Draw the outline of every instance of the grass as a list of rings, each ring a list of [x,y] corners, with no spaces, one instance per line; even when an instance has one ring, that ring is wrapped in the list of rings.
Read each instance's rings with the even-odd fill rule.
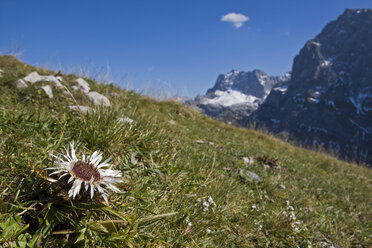
[[[130,91],[122,90],[114,85],[104,85],[87,79],[92,89],[109,97],[112,106],[108,108],[96,108],[95,112],[86,115],[70,110],[67,106],[79,104],[92,107],[85,95],[70,88],[74,75],[64,75],[64,83],[73,95],[74,99],[53,87],[55,98],[49,99],[40,88],[41,82],[22,90],[14,87],[13,82],[35,70],[44,75],[53,75],[52,71],[42,70],[25,64],[9,56],[0,56],[0,69],[4,70],[0,85],[0,246],[12,245],[16,247],[332,247],[370,247],[372,243],[372,171],[363,167],[340,161],[327,155],[310,151],[292,146],[269,135],[250,130],[233,127],[210,119],[195,111],[172,101],[157,101]],[[64,181],[53,184],[44,169],[52,166],[53,160],[50,154],[63,151],[70,141],[80,142],[78,157],[81,153],[89,154],[96,150],[102,151],[105,158],[112,157],[113,169],[122,170],[124,183],[117,185],[123,193],[111,193],[108,206],[97,196],[91,200],[87,193],[80,192],[76,200],[69,199],[67,193],[72,184],[66,185]],[[260,183],[246,182],[237,173],[242,167],[258,174],[264,180]],[[280,164],[280,169],[264,169],[262,164],[265,159]],[[116,119],[126,116],[134,120],[134,124],[120,123]],[[242,158],[248,156],[254,158],[254,165],[244,165]]]

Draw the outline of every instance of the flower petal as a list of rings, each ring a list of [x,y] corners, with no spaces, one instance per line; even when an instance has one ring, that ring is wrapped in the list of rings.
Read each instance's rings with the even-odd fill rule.
[[[78,179],[76,179],[74,183],[74,185],[76,185],[74,189],[73,196],[73,200],[77,194],[78,195],[79,192],[81,187],[82,181]]]
[[[68,181],[67,183],[69,184],[74,178],[74,176],[71,176]]]
[[[104,183],[104,185],[105,185],[110,189],[116,192],[121,192],[117,187],[111,184]]]
[[[107,194],[102,194],[102,196],[106,203],[108,204],[108,201]]]
[[[76,154],[74,147],[74,141],[70,143],[71,155],[72,160],[77,161]]]
[[[94,194],[94,186],[91,182],[90,187],[91,200],[93,198]]]

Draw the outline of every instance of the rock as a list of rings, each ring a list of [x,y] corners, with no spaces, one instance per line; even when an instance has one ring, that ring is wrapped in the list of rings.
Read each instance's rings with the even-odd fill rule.
[[[209,141],[198,140],[194,141],[198,144],[205,144],[214,145],[214,143]]]
[[[131,126],[134,122],[134,120],[127,117],[121,117],[123,118],[119,118],[118,121],[121,122],[129,123]]]
[[[32,83],[32,84],[37,82],[40,81],[41,81],[40,75],[36,72],[33,72],[27,75],[27,76],[23,78],[25,82],[26,81]]]
[[[239,172],[239,176],[244,180],[250,182],[254,181],[254,182],[258,183],[262,181],[262,179],[255,173],[245,169],[240,169]]]
[[[292,72],[292,78],[287,83],[287,92],[271,91],[264,102],[256,112],[240,123],[249,126],[246,122],[254,123],[258,129],[262,127],[284,139],[288,137],[303,147],[318,149],[318,147],[338,154],[340,158],[360,162],[372,166],[372,124],[371,120],[372,112],[372,90],[371,86],[372,78],[371,68],[372,64],[372,41],[371,37],[372,23],[372,9],[346,9],[344,13],[335,20],[327,24],[317,36],[305,43],[303,47],[293,61]]]
[[[41,76],[41,81],[53,82],[54,83],[56,87],[60,88],[64,88],[64,87],[61,83],[56,77],[52,76]]]
[[[266,164],[262,164],[262,166],[264,170],[268,170],[271,169],[270,165]]]
[[[29,86],[21,79],[17,79],[19,80],[15,81],[15,84],[17,88],[25,88]]]
[[[286,189],[285,185],[281,184],[279,184],[278,187],[282,189]]]
[[[118,93],[114,92],[110,92],[109,95],[115,97],[119,97],[120,95]]]
[[[56,77],[52,76],[40,76],[37,72],[33,72],[27,75],[27,76],[23,78],[24,81],[32,83],[32,84],[35,83],[42,81],[48,82],[52,82],[54,83],[56,87],[61,88],[65,87],[61,84],[61,83]],[[60,76],[59,78],[61,78]]]
[[[88,83],[82,78],[77,78],[79,79],[75,79],[73,82],[78,84],[71,87],[75,90],[81,90],[85,93],[88,93],[90,91],[90,87]]]
[[[245,165],[252,165],[254,163],[254,159],[249,157],[243,157],[243,161]]]
[[[53,98],[53,94],[52,89],[50,86],[51,85],[47,85],[42,87],[41,87],[48,96],[49,98]]]
[[[89,112],[93,111],[93,109],[87,106],[77,105],[76,105],[69,106],[70,109],[83,112],[85,114]]]
[[[86,93],[86,95],[93,104],[96,105],[110,106],[110,102],[107,97],[97,92],[91,91],[93,92]]]
[[[0,69],[0,77],[2,77],[2,75],[4,72],[4,71]]]
[[[55,76],[56,79],[62,82],[63,80],[62,76]]]

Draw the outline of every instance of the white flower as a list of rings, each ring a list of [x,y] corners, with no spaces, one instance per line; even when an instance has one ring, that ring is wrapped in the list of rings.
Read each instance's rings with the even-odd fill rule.
[[[208,196],[206,200],[203,201],[203,210],[204,212],[208,211],[210,206],[212,206],[216,207],[216,205],[212,197],[210,196]],[[199,201],[199,198],[198,199]]]
[[[108,192],[106,188],[110,189],[116,192],[121,192],[117,187],[112,184],[122,182],[122,175],[119,170],[103,169],[102,168],[111,166],[109,165],[110,158],[100,163],[102,159],[102,153],[96,151],[90,156],[82,155],[82,159],[78,159],[76,156],[76,151],[74,147],[74,142],[70,142],[70,151],[65,148],[66,154],[59,154],[59,156],[51,155],[52,157],[56,158],[55,167],[46,169],[53,169],[58,170],[50,174],[50,175],[63,173],[59,178],[60,179],[65,176],[70,175],[68,183],[74,181],[72,186],[68,193],[69,197],[75,198],[79,193],[82,183],[87,192],[90,185],[90,192],[91,198],[93,198],[95,188],[101,195],[107,204],[108,202]]]

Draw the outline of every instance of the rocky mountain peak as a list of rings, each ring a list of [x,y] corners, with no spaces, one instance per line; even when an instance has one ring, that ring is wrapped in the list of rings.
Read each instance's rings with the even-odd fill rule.
[[[291,79],[288,83],[288,90],[283,94],[272,91],[264,103],[251,117],[258,123],[277,133],[287,132],[307,146],[315,146],[320,145],[338,151],[343,157],[365,161],[372,161],[370,153],[372,145],[372,73],[370,69],[372,65],[372,10],[367,9],[357,10],[348,9],[336,20],[331,22],[314,38],[308,41],[294,59]]]

